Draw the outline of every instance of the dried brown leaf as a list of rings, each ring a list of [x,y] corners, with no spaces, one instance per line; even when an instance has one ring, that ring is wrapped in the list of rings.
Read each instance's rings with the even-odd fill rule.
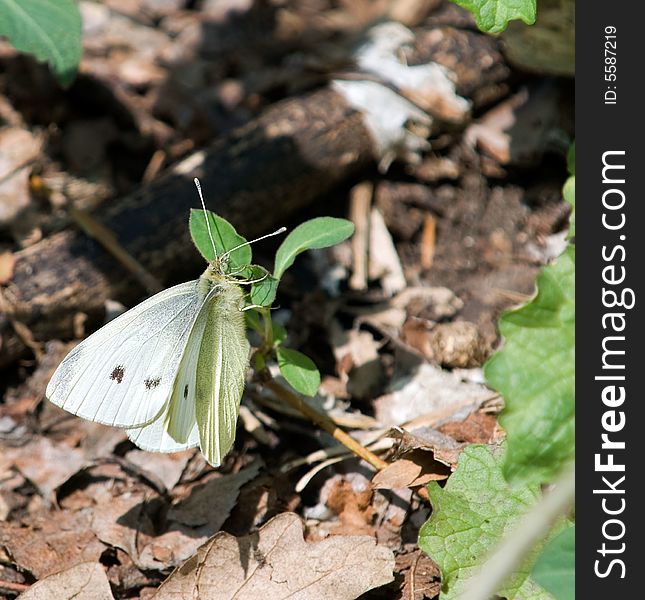
[[[0,554],[4,550],[15,564],[23,570],[27,570],[39,579],[82,562],[97,561],[106,547],[99,541],[89,527],[90,514],[86,511],[61,511],[47,512],[42,515],[36,516],[22,523],[10,522],[0,522]]]
[[[114,600],[103,566],[97,562],[88,562],[79,564],[68,569],[49,576],[36,583],[20,596],[21,600]]]
[[[453,438],[429,427],[420,427],[411,431],[407,431],[399,429],[394,429],[389,432],[389,437],[393,437],[399,441],[398,452],[402,454],[407,458],[412,457],[417,462],[422,462],[423,452],[432,453],[435,460],[447,466],[455,468],[457,463],[458,457],[461,451],[467,444],[458,442]]]
[[[409,600],[423,600],[436,597],[439,593],[440,589],[440,572],[438,567],[434,561],[420,550],[419,550],[398,555],[396,559],[396,571],[403,576],[403,584],[400,597]]]
[[[154,596],[155,600],[185,600],[197,598],[225,598],[276,600],[286,598],[293,600],[352,600],[367,591],[392,581],[394,558],[390,550],[376,544],[373,538],[368,536],[333,536],[319,542],[308,543],[303,540],[303,521],[294,513],[284,513],[272,519],[257,532],[241,538],[236,538],[224,532],[218,534],[172,574]]]
[[[375,489],[391,489],[405,487],[409,486],[414,480],[418,478],[422,471],[422,466],[409,459],[400,459],[390,464],[375,475],[372,480],[372,484]]]
[[[149,497],[142,493],[125,494],[102,503],[95,509],[92,527],[98,538],[107,544],[125,551],[136,565],[143,569],[162,569],[175,566],[194,554],[201,545],[217,532],[228,517],[237,500],[240,488],[257,475],[261,464],[255,463],[238,473],[214,478],[203,484],[195,486],[188,497],[170,509],[163,523],[157,523],[156,496]]]
[[[28,479],[35,484],[45,499],[49,499],[52,492],[68,479],[82,468],[86,461],[82,451],[63,444],[56,444],[44,437],[40,437],[31,441],[23,446],[4,449],[2,463],[7,462],[12,464]]]

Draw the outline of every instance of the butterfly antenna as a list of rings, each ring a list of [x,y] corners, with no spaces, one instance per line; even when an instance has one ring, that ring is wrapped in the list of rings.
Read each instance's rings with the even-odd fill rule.
[[[215,256],[217,256],[217,252],[216,245],[212,233],[209,220],[207,215],[207,211],[203,197],[200,181],[196,178],[194,178],[194,182],[198,192],[203,210],[204,217],[205,219],[209,237],[214,251]]]
[[[282,227],[277,230],[273,232],[252,240],[251,241],[247,241],[229,250],[221,256],[223,258],[227,256],[234,251],[246,245],[250,245],[251,244],[273,236],[278,235],[286,231],[286,227]]]

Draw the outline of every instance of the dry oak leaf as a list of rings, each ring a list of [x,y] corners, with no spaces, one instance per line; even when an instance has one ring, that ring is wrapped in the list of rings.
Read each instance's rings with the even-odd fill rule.
[[[316,543],[306,543],[303,537],[304,527],[301,518],[293,513],[282,513],[269,521],[257,532],[238,538],[224,532],[218,533],[192,557],[171,574],[154,596],[154,600],[183,600],[203,598],[246,600],[275,600],[287,598],[291,600],[352,600],[369,590],[391,582],[393,578],[394,557],[391,550],[378,545],[371,536],[332,536]]]
[[[88,562],[79,564],[63,571],[53,574],[43,579],[32,586],[20,596],[20,600],[114,600],[105,570],[99,562]]]
[[[0,555],[5,554],[22,570],[28,571],[37,579],[42,579],[65,568],[81,563],[98,560],[105,548],[90,529],[91,513],[87,508],[79,511],[45,511],[34,516],[29,515],[19,523],[15,521],[0,522]]]

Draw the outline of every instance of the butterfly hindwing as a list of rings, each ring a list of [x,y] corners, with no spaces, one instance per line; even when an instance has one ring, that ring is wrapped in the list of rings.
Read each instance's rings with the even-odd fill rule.
[[[244,315],[241,309],[243,305],[243,293],[239,285],[223,279],[217,283],[218,293],[205,305],[206,319],[199,354],[196,373],[196,415],[199,426],[200,448],[210,464],[218,466],[226,453],[231,449],[235,436],[235,430],[240,401],[242,396],[249,359],[249,344],[247,340]]]
[[[164,290],[116,318],[75,347],[63,361],[54,374],[47,387],[46,397],[59,407],[84,418],[113,426],[133,428],[152,422],[161,412],[168,402],[189,336],[205,299],[197,293],[197,281],[192,281]]]

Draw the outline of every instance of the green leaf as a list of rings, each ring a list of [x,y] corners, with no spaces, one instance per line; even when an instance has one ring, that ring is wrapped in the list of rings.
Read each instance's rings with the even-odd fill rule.
[[[337,244],[351,236],[354,231],[354,225],[346,219],[327,217],[318,217],[305,222],[294,229],[285,239],[277,250],[275,261],[274,277],[279,280],[287,269],[292,265],[297,255],[308,249],[316,249],[328,247]]]
[[[570,245],[553,265],[546,267],[538,277],[536,297],[521,308],[506,313],[500,318],[499,329],[505,340],[504,347],[486,363],[484,370],[487,382],[504,396],[506,406],[499,419],[507,434],[508,451],[504,471],[506,476],[516,481],[548,482],[574,454],[574,423],[575,279],[575,249]]]
[[[490,33],[501,33],[505,28],[510,20],[520,19],[529,26],[535,22],[536,14],[536,0],[452,0],[457,4],[469,10],[475,17],[477,25],[481,30]]]
[[[571,206],[571,213],[569,219],[569,231],[566,239],[572,239],[575,235],[575,176],[570,176],[563,187],[563,194],[564,200],[568,202]]]
[[[38,60],[49,64],[61,85],[68,86],[75,78],[82,53],[81,34],[81,18],[77,3],[73,0],[1,0],[0,5],[0,37],[6,37],[17,50],[31,54]]]
[[[209,221],[218,256],[222,256],[226,252],[239,245],[246,242],[246,239],[239,235],[229,222],[210,211],[206,211]],[[209,236],[208,229],[204,215],[204,211],[200,209],[191,209],[189,223],[189,228],[193,242],[201,254],[208,262],[212,262],[216,256]],[[249,265],[252,259],[252,251],[249,245],[245,245],[232,252],[229,256],[229,272],[241,269]]]
[[[569,526],[545,545],[531,572],[531,577],[544,588],[550,592],[557,600],[574,600],[575,596],[575,526]]]
[[[270,275],[268,273],[265,278],[253,284],[251,291],[250,300],[251,304],[257,305],[265,307],[271,306],[275,299],[279,281]]]
[[[314,396],[317,392],[320,385],[320,373],[311,359],[305,355],[295,350],[286,348],[279,346],[276,350],[278,365],[281,373],[287,382],[297,391],[307,396]]]
[[[504,479],[501,468],[504,453],[499,449],[494,453],[485,445],[472,445],[465,448],[460,455],[457,468],[443,488],[433,481],[428,487],[433,510],[430,519],[420,528],[419,545],[439,566],[442,574],[442,589],[439,600],[458,600],[467,588],[470,580],[479,570],[505,534],[514,528],[521,517],[538,498],[538,485],[519,485],[512,488]],[[524,566],[509,578],[499,595],[510,600],[546,600],[552,597],[530,579],[528,566]],[[527,564],[534,558],[529,557]]]

